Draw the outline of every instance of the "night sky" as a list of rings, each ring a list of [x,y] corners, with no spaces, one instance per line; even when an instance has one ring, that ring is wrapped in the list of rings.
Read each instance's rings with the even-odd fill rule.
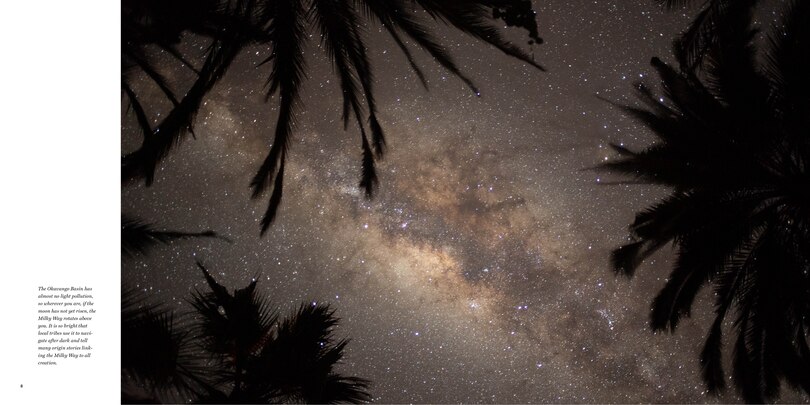
[[[209,95],[196,121],[196,140],[189,137],[160,167],[153,187],[131,186],[122,189],[123,211],[171,228],[189,230],[213,229],[233,239],[232,245],[218,240],[190,240],[155,248],[150,255],[123,262],[122,279],[185,311],[191,308],[184,300],[194,288],[205,284],[193,261],[200,259],[224,285],[236,289],[259,277],[259,287],[287,314],[301,302],[330,302],[342,320],[336,334],[352,338],[341,372],[371,379],[374,402],[739,402],[734,390],[716,399],[705,394],[698,357],[712,313],[708,288],[697,298],[692,317],[683,321],[674,335],[653,334],[647,324],[650,302],[670,271],[671,255],[667,249],[644,263],[633,280],[615,276],[609,267],[609,251],[623,243],[635,212],[665,195],[667,190],[650,186],[599,184],[617,179],[587,168],[611,158],[610,141],[636,149],[651,144],[654,136],[597,96],[634,104],[634,82],[658,83],[648,62],[653,55],[672,62],[670,43],[697,10],[665,12],[653,1],[543,1],[535,2],[543,44],[528,48],[549,72],[542,72],[452,30],[439,27],[438,35],[481,90],[481,98],[414,46],[431,88],[425,92],[396,45],[376,25],[367,28],[376,81],[376,97],[389,148],[378,168],[380,186],[376,197],[368,202],[358,188],[361,151],[356,123],[343,130],[338,84],[316,38],[305,48],[310,69],[286,170],[284,199],[276,222],[262,239],[258,227],[269,196],[251,201],[248,183],[268,151],[275,125],[277,100],[264,101],[265,67],[253,67],[267,56],[267,49],[247,50]],[[132,115],[123,117],[123,151],[135,149],[140,136]],[[782,390],[785,401],[808,401],[789,390]],[[509,37],[526,44],[526,33],[516,30]],[[166,71],[182,82],[183,70],[178,66]],[[205,42],[189,39],[197,47]]]

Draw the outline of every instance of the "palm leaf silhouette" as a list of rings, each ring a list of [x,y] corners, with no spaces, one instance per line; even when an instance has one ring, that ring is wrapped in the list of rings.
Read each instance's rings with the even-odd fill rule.
[[[732,19],[734,14],[754,9],[758,4],[760,0],[709,0],[701,2],[701,9],[688,27],[673,44],[675,55],[684,71],[693,71],[701,66],[705,56],[713,46],[717,44],[718,32]],[[658,0],[665,8],[672,9],[677,8],[692,7],[699,2],[695,0]]]
[[[146,254],[155,244],[167,244],[174,240],[203,237],[206,238],[215,238],[230,242],[226,237],[222,236],[211,230],[196,232],[187,232],[171,230],[161,231],[154,229],[154,226],[134,217],[126,215],[122,215],[121,235],[122,245],[122,257],[132,257],[141,254]]]
[[[203,359],[198,357],[191,342],[189,329],[164,305],[150,303],[144,292],[133,288],[125,288],[122,293],[121,352],[122,378],[131,385],[139,386],[140,400],[148,402],[157,402],[156,398],[163,397],[175,400],[192,395],[207,385],[206,380],[208,376],[206,369],[201,366]],[[122,402],[137,402],[139,397],[131,391],[122,390]]]

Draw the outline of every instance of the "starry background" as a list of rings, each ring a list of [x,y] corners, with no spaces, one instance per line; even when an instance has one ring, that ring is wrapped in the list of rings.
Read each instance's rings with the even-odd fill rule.
[[[712,314],[708,288],[698,298],[692,318],[683,321],[674,335],[652,334],[647,323],[649,304],[670,270],[671,251],[648,259],[632,280],[614,276],[608,264],[610,250],[624,243],[633,214],[667,193],[653,186],[599,184],[615,180],[589,168],[611,157],[610,141],[637,149],[653,142],[653,136],[599,97],[632,104],[634,82],[657,83],[649,61],[653,55],[671,61],[670,42],[688,23],[696,10],[665,12],[652,1],[535,1],[543,45],[525,46],[549,72],[541,72],[468,37],[437,25],[437,33],[481,91],[480,98],[412,45],[429,81],[429,92],[422,87],[393,42],[376,26],[369,26],[367,36],[376,78],[376,97],[390,149],[378,168],[380,187],[374,200],[366,200],[357,186],[360,170],[360,143],[356,125],[343,131],[338,83],[315,39],[305,48],[310,69],[287,169],[280,216],[264,238],[259,238],[259,223],[268,199],[250,200],[248,183],[269,149],[276,117],[275,99],[265,104],[262,85],[268,71],[254,66],[266,57],[266,48],[246,51],[209,95],[196,121],[197,140],[189,138],[161,165],[153,187],[133,186],[122,189],[122,210],[171,228],[189,230],[214,229],[234,241],[190,240],[155,249],[151,256],[123,262],[122,280],[186,311],[185,297],[205,283],[193,262],[199,258],[223,284],[236,289],[259,277],[259,286],[286,314],[303,302],[329,302],[342,320],[336,334],[352,338],[341,372],[371,379],[374,402],[738,402],[733,391],[717,398],[705,395],[697,357]],[[122,150],[135,149],[139,136],[133,117],[123,116]],[[166,74],[182,83],[183,68],[173,67]],[[783,391],[785,401],[807,401],[791,392]],[[525,32],[515,32],[510,37],[525,44]],[[191,38],[194,47],[205,44]]]

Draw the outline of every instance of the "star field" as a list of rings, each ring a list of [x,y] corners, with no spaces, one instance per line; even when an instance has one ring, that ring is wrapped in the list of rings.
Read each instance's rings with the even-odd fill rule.
[[[636,212],[667,193],[653,186],[600,184],[616,180],[590,168],[612,157],[611,141],[637,148],[651,143],[652,136],[601,98],[632,104],[634,82],[656,83],[649,59],[655,55],[669,61],[671,40],[691,19],[693,10],[667,12],[647,0],[641,1],[535,1],[543,44],[530,49],[549,72],[541,72],[451,30],[439,28],[442,40],[480,89],[480,98],[423,53],[412,49],[430,82],[426,92],[393,42],[374,26],[367,28],[380,116],[388,141],[388,154],[378,165],[380,187],[374,200],[366,200],[359,189],[360,151],[356,125],[343,130],[338,84],[315,39],[306,48],[310,68],[286,171],[285,192],[278,219],[263,238],[259,238],[259,224],[266,200],[251,200],[248,184],[270,146],[276,111],[274,98],[265,104],[262,84],[267,71],[253,67],[267,56],[264,49],[246,51],[209,96],[195,123],[196,138],[185,141],[160,167],[153,187],[132,186],[122,189],[123,210],[170,228],[192,230],[212,229],[233,239],[231,244],[216,239],[177,242],[123,264],[122,280],[184,310],[189,292],[205,283],[193,263],[198,258],[229,288],[244,287],[253,277],[285,314],[302,302],[330,302],[342,320],[337,335],[351,338],[342,370],[371,380],[374,402],[486,403],[571,402],[739,402],[733,390],[717,399],[706,395],[697,358],[710,315],[709,290],[699,296],[692,318],[684,320],[674,335],[652,334],[647,322],[650,303],[672,265],[668,253],[651,257],[632,280],[614,276],[608,265],[609,252],[626,240],[626,228]],[[139,136],[134,120],[123,118],[123,151],[132,150]],[[785,401],[807,401],[791,391],[783,392]],[[509,37],[526,44],[523,31]]]

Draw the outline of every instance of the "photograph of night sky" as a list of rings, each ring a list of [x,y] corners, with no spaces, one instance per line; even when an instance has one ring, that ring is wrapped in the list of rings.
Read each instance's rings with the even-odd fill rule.
[[[123,0],[121,33],[122,279],[122,402],[181,403],[373,402],[385,403],[809,403],[810,394],[810,2],[802,0],[604,0]]]

